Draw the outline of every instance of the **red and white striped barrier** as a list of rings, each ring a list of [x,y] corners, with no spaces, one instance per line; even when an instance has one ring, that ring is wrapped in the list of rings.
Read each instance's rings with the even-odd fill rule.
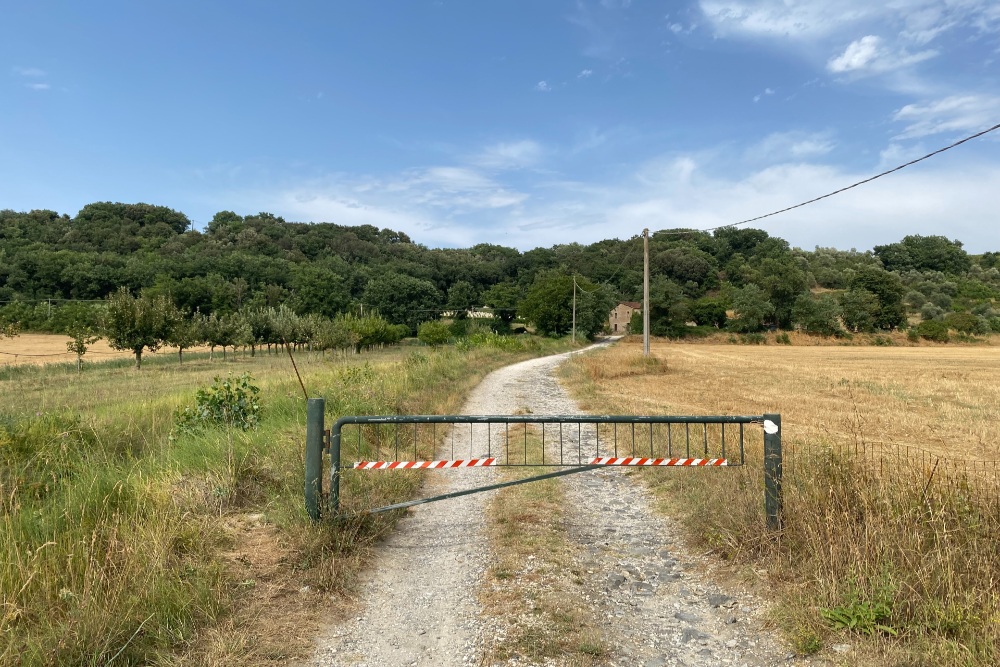
[[[720,458],[707,459],[695,458],[648,458],[626,457],[595,457],[590,460],[589,465],[630,466],[728,466],[728,459]]]
[[[484,458],[482,459],[426,461],[385,461],[371,462],[361,461],[353,463],[353,468],[365,470],[421,469],[438,469],[472,467],[496,466],[496,458]]]

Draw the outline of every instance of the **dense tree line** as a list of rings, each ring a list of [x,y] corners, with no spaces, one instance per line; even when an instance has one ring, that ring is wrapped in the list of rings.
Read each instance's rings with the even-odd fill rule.
[[[642,239],[608,240],[588,245],[572,243],[523,251],[485,243],[465,249],[428,249],[402,233],[367,225],[352,227],[328,223],[292,223],[267,213],[244,217],[228,211],[218,212],[200,233],[184,214],[159,205],[104,203],[88,204],[73,218],[50,211],[0,212],[0,323],[31,329],[65,331],[107,317],[107,300],[120,292],[169,305],[187,322],[200,318],[217,323],[266,311],[334,320],[376,313],[407,335],[416,335],[421,324],[449,313],[453,334],[462,334],[466,312],[487,307],[494,312],[490,327],[507,332],[517,317],[530,322],[542,333],[565,334],[571,328],[573,291],[577,298],[577,330],[586,335],[597,333],[616,300],[641,300]],[[939,236],[911,236],[865,253],[832,249],[799,250],[759,229],[725,228],[709,233],[687,230],[661,230],[650,236],[651,320],[655,335],[679,336],[724,328],[750,334],[767,328],[798,329],[823,335],[904,328],[922,322],[938,322],[947,329],[972,334],[1000,330],[1000,252],[971,257],[958,242]]]

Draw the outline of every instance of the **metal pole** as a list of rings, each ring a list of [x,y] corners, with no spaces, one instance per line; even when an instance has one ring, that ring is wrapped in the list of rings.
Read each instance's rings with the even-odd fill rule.
[[[341,474],[340,470],[341,464],[341,441],[342,419],[336,422],[331,432],[330,443],[330,454],[331,468],[330,477],[329,508],[332,517],[339,515],[340,479]]]
[[[309,516],[313,521],[319,520],[320,516],[319,500],[322,492],[322,482],[321,478],[322,466],[325,398],[309,398],[307,404],[306,443],[305,466],[305,485],[304,489],[306,509]]]
[[[643,287],[643,352],[645,357],[649,357],[650,353],[650,343],[649,339],[650,331],[649,304],[649,232],[648,228],[643,230],[644,244],[644,264]]]
[[[576,319],[576,291],[577,283],[576,285],[575,274],[573,277],[573,298],[572,321],[572,341],[575,345]]]
[[[783,471],[781,434],[781,417],[777,414],[764,414],[764,461],[765,483],[765,502],[766,524],[769,531],[776,531],[782,529],[783,521],[782,475]]]

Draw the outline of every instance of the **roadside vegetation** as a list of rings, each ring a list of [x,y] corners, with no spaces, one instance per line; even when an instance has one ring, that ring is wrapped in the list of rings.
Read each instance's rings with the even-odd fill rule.
[[[800,655],[847,647],[851,663],[869,660],[887,665],[994,666],[1000,658],[1000,481],[995,419],[1000,403],[1000,359],[984,348],[767,347],[750,349],[723,345],[673,345],[657,340],[651,362],[643,359],[640,345],[628,344],[577,358],[565,365],[565,378],[587,410],[604,414],[782,414],[784,457],[784,530],[772,535],[765,529],[760,439],[750,442],[747,467],[741,469],[645,471],[636,473],[656,494],[664,511],[684,522],[695,542],[734,564],[734,573],[757,582],[776,603],[773,616]]]
[[[324,616],[347,612],[356,576],[377,538],[393,526],[392,515],[313,525],[306,517],[302,495],[305,406],[302,390],[286,355],[229,356],[227,361],[197,352],[180,364],[174,357],[148,359],[138,373],[127,360],[88,364],[79,373],[75,364],[9,368],[0,377],[0,591],[0,665],[163,664],[237,665],[277,663],[311,649],[312,633]],[[396,347],[359,355],[325,355],[301,351],[294,356],[311,396],[326,396],[329,421],[342,414],[427,413],[456,411],[470,388],[489,370],[525,357],[567,348],[561,340],[481,335],[457,348]],[[362,490],[345,488],[345,507],[403,499],[419,485],[419,477],[411,476],[397,483]]]

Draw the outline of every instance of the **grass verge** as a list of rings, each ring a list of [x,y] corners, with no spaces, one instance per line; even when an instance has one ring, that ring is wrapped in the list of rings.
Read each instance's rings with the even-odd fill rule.
[[[158,359],[137,372],[118,362],[85,365],[83,374],[70,367],[45,367],[8,373],[0,382],[0,539],[0,665],[184,664],[189,665],[279,664],[308,652],[321,621],[350,607],[348,599],[372,544],[392,526],[392,517],[313,525],[305,515],[302,496],[302,453],[306,404],[287,357],[260,355],[211,361],[204,358]],[[536,341],[517,350],[393,350],[371,355],[340,358],[301,353],[296,357],[308,391],[328,398],[328,420],[350,413],[365,414],[454,412],[485,372],[515,360],[566,348],[564,342]],[[244,431],[214,427],[171,435],[177,410],[193,401],[195,390],[215,377],[248,371],[260,387],[261,419],[257,429]],[[418,477],[402,484],[366,491],[366,500],[404,497],[417,487]]]

